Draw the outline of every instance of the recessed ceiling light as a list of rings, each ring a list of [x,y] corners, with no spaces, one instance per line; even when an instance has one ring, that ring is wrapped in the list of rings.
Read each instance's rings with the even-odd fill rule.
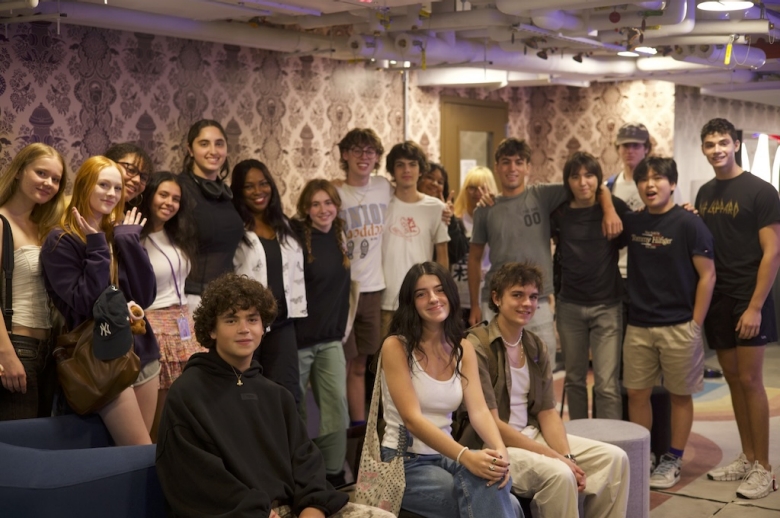
[[[657,54],[657,50],[655,48],[651,47],[638,47],[634,49],[636,53],[653,55]]]
[[[751,1],[735,0],[705,0],[697,5],[698,9],[706,11],[720,11],[718,12],[745,10],[751,8],[755,4]]]
[[[618,56],[627,57],[637,57],[640,55],[636,52],[630,51],[621,51],[617,53]]]

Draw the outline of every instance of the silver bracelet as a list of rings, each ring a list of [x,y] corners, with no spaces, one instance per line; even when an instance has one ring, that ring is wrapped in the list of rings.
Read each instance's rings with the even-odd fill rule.
[[[469,449],[468,446],[464,446],[462,450],[459,453],[456,458],[456,463],[460,464],[460,459],[463,453]]]

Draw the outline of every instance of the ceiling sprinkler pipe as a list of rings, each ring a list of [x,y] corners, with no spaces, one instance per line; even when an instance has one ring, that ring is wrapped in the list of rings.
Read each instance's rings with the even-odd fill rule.
[[[4,3],[0,3],[0,11],[8,11],[18,9],[24,9],[35,8],[39,5],[39,0],[21,0],[19,1],[10,2]]]

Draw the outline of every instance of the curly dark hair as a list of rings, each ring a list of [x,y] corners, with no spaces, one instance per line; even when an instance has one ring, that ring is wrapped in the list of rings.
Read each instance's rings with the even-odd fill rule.
[[[192,201],[185,191],[185,187],[181,176],[168,171],[161,171],[153,173],[143,192],[143,196],[138,210],[147,218],[147,223],[141,231],[141,238],[147,237],[151,230],[152,224],[150,216],[154,198],[160,185],[167,181],[173,182],[178,185],[181,191],[181,197],[178,212],[164,224],[164,230],[166,235],[175,246],[182,250],[189,259],[193,260],[197,251],[197,239],[192,214]]]
[[[704,139],[711,134],[729,135],[735,143],[739,140],[739,135],[737,130],[733,124],[726,119],[720,118],[714,118],[707,122],[703,127],[701,131],[701,140],[704,144]]]
[[[494,156],[496,164],[498,163],[502,157],[508,157],[517,156],[530,163],[532,152],[530,145],[525,140],[521,140],[514,137],[510,137],[503,140],[499,143]]]
[[[543,275],[541,269],[535,265],[530,263],[509,262],[500,267],[496,273],[491,277],[490,286],[489,308],[497,314],[500,310],[493,300],[492,294],[495,293],[499,299],[503,296],[504,291],[518,285],[525,286],[529,284],[534,285],[540,292],[543,287]]]
[[[143,148],[132,142],[125,142],[112,145],[103,155],[117,163],[127,156],[132,154],[136,154],[136,160],[134,165],[143,173],[151,174],[154,165],[152,160],[148,154]]]
[[[391,149],[386,158],[386,170],[393,178],[395,173],[394,168],[395,162],[400,159],[414,160],[418,162],[420,175],[423,175],[429,171],[429,163],[425,153],[421,146],[415,142],[410,140],[397,144]]]
[[[462,376],[459,366],[463,353],[461,342],[464,332],[464,325],[461,317],[460,302],[458,288],[449,272],[438,263],[429,261],[412,266],[404,278],[398,295],[399,303],[398,309],[394,313],[390,324],[388,336],[401,336],[405,347],[410,371],[413,364],[415,350],[425,355],[420,345],[423,328],[422,321],[415,304],[415,294],[417,281],[424,275],[433,275],[438,278],[449,303],[449,313],[442,325],[445,339],[452,347],[450,357],[456,361],[456,370],[458,375]]]
[[[246,276],[233,273],[226,273],[209,283],[203,293],[200,306],[194,311],[195,332],[196,338],[203,347],[210,349],[216,347],[216,341],[211,337],[211,333],[215,330],[218,317],[230,311],[247,310],[254,307],[259,313],[264,326],[270,325],[274,320],[277,314],[277,306],[275,298],[270,290],[257,281]]]

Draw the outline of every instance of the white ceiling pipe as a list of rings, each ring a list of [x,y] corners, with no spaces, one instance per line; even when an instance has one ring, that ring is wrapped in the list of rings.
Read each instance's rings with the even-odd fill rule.
[[[532,23],[537,26],[553,31],[581,31],[586,27],[583,21],[580,17],[558,10],[556,11],[534,11],[531,15]]]
[[[616,0],[511,0],[496,0],[495,3],[497,9],[503,13],[515,15],[520,15],[528,13],[529,11],[543,9],[549,10],[556,9],[566,9],[568,10],[607,7],[616,5]],[[620,3],[625,4],[630,4],[645,3],[629,0],[621,0]]]
[[[61,23],[133,32],[137,32],[141,26],[144,33],[188,39],[197,34],[199,40],[257,48],[282,52],[313,52],[331,48],[332,41],[343,46],[347,43],[345,38],[340,40],[318,35],[303,33],[268,27],[253,28],[249,24],[213,21],[205,22],[164,15],[146,13],[138,11],[97,4],[64,1],[59,3],[55,2],[45,2],[39,5],[38,10],[45,14],[66,13],[67,17],[62,18]]]
[[[656,18],[648,18],[648,24],[652,20],[653,25],[649,25],[645,35],[643,44],[652,46],[650,42],[663,38],[674,36],[686,35],[692,32],[696,25],[696,0],[682,0],[686,2],[685,7],[686,12],[681,23],[656,26],[658,22]],[[604,41],[612,41],[616,38],[622,39],[626,38],[614,29],[610,31],[599,31],[598,38]]]
[[[0,3],[0,11],[7,11],[17,9],[23,9],[34,8],[38,6],[40,0],[22,0],[18,1]]]
[[[399,34],[395,39],[395,50],[407,60],[415,60],[422,57],[422,49],[425,49],[427,62],[430,55],[435,62],[452,62],[451,59],[441,59],[445,56],[450,56],[450,49],[457,47],[458,51],[457,58],[457,62],[480,60],[484,59],[485,49],[484,45],[465,40],[457,40],[453,43],[446,42],[435,37],[431,37],[427,35],[411,35],[407,33]]]
[[[728,65],[724,63],[724,58],[726,50],[726,46],[716,46],[712,45],[705,52],[697,51],[695,46],[681,48],[679,52],[677,47],[671,56],[675,59],[719,68],[726,68],[749,67],[755,68],[763,66],[766,61],[766,56],[763,50],[743,45],[733,45],[731,60]]]
[[[770,22],[767,20],[742,20],[740,21],[701,21],[697,22],[695,28],[689,33],[692,35],[717,35],[740,34],[768,34]]]
[[[636,60],[637,69],[641,72],[667,72],[687,70],[712,70],[711,67],[703,65],[683,62],[675,59],[670,56],[656,56],[654,57],[643,57]]]
[[[633,12],[619,12],[621,18],[616,24],[609,19],[611,12],[606,12],[592,13],[586,23],[588,32],[595,30],[604,31],[618,29],[624,27],[640,27],[644,18],[647,26],[662,25],[676,25],[682,23],[692,7],[695,13],[696,0],[669,0],[669,1],[661,16],[650,16],[645,18],[639,14],[643,11]]]
[[[508,27],[518,22],[518,18],[500,12],[495,9],[486,8],[481,9],[443,13],[434,13],[428,18],[421,19],[416,16],[392,17],[388,31],[405,31],[414,29],[433,30],[437,31],[446,30],[464,30],[491,27]]]
[[[342,59],[377,59],[403,61],[407,59],[404,55],[395,51],[394,46],[394,42],[388,38],[363,35],[354,35],[348,39],[347,46],[347,50],[343,53],[337,53],[335,57]]]
[[[725,44],[729,43],[731,39],[731,35],[711,35],[691,36],[683,35],[681,36],[677,36],[659,39],[645,39],[642,45],[651,47],[672,45],[689,45],[712,44]],[[740,38],[738,42],[744,42],[744,38]]]
[[[361,16],[349,11],[344,12],[327,14],[320,16],[310,16],[291,17],[284,21],[286,25],[297,25],[305,29],[310,29],[328,27],[336,25],[349,25],[366,22],[370,14],[373,14],[373,11],[365,10],[365,15]]]

